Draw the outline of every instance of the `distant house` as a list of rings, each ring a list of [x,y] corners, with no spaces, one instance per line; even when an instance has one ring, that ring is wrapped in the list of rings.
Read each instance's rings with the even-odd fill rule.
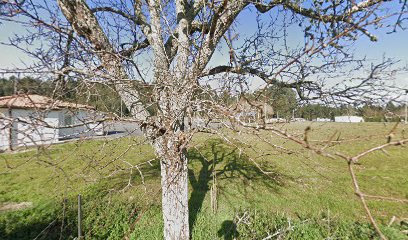
[[[94,107],[86,105],[55,100],[45,96],[37,95],[26,95],[17,95],[0,97],[0,150],[12,150],[17,147],[48,144],[52,144],[64,139],[98,135],[103,135],[103,123],[102,121],[103,115],[97,112]]]
[[[364,119],[362,117],[358,116],[336,116],[335,118],[335,122],[344,122],[353,123],[364,122]]]
[[[307,120],[304,118],[293,118],[292,121],[297,122],[304,122]]]
[[[329,122],[333,121],[329,118],[316,118],[316,120],[314,121],[319,122]]]
[[[246,121],[251,122],[258,120],[260,120],[262,116],[267,123],[268,119],[273,116],[273,107],[267,103],[265,102],[256,101],[252,101],[245,97],[241,96],[238,101],[234,104],[233,104],[232,108],[236,113],[237,111],[236,117],[242,121]]]

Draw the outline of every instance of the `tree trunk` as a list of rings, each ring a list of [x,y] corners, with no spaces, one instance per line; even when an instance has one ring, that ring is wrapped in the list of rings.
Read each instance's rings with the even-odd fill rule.
[[[162,139],[155,144],[157,152],[161,158],[161,175],[162,197],[162,206],[164,225],[164,239],[169,240],[185,240],[189,239],[189,227],[188,194],[188,170],[186,152],[184,149],[179,149],[179,141],[164,140]],[[168,143],[166,144],[158,144],[160,143]]]

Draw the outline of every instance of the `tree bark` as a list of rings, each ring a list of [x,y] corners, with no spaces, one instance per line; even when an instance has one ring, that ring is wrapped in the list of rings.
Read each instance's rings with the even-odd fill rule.
[[[189,222],[188,199],[188,163],[185,149],[180,149],[180,142],[173,138],[169,139],[161,138],[156,141],[155,146],[157,152],[161,159],[161,175],[162,197],[162,206],[164,225],[164,239],[169,240],[185,240],[189,239]]]

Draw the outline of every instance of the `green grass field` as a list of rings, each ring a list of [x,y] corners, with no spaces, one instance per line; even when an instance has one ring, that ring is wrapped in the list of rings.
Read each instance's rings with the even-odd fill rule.
[[[359,200],[354,193],[346,162],[341,159],[331,159],[320,156],[293,143],[266,132],[258,132],[258,136],[223,132],[234,140],[228,144],[215,135],[197,134],[189,151],[190,227],[193,239],[262,239],[274,233],[281,239],[369,239],[376,238]],[[73,239],[76,235],[76,194],[83,195],[84,233],[88,239],[162,239],[159,167],[157,160],[139,167],[144,179],[135,168],[132,174],[118,171],[132,164],[154,159],[153,149],[138,136],[113,140],[96,140],[55,145],[43,150],[32,150],[24,152],[0,154],[0,207],[11,203],[32,202],[33,206],[25,209],[0,211],[0,239]],[[404,147],[392,147],[373,153],[362,159],[361,164],[356,166],[357,175],[362,189],[365,193],[404,199],[408,199],[408,149]],[[335,139],[342,142],[327,146],[327,151],[338,151],[353,154],[386,142],[386,137],[394,125],[378,123],[345,124],[337,123],[291,123],[278,126],[301,136],[307,126],[311,126],[309,140],[314,146],[325,145],[321,140],[326,140],[336,133]],[[399,202],[372,199],[367,202],[382,230],[391,239],[407,239],[408,204]],[[408,126],[400,125],[396,130],[395,139],[408,138]],[[271,174],[266,176],[255,166],[254,161]],[[394,215],[397,219],[392,225],[386,226]],[[276,148],[272,144],[284,147]],[[246,151],[241,152],[237,146]],[[132,186],[127,187],[129,180]]]

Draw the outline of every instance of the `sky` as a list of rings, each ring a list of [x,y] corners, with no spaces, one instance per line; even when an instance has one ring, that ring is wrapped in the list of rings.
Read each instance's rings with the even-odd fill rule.
[[[378,40],[375,42],[371,41],[368,37],[362,36],[350,46],[351,50],[355,53],[355,57],[360,59],[365,57],[368,61],[368,63],[379,63],[384,58],[390,58],[398,62],[395,67],[408,67],[408,29],[404,31],[401,29],[394,33],[388,33],[390,29],[374,29],[369,31],[376,36]],[[251,33],[256,26],[256,22],[254,16],[254,11],[248,10],[239,15],[237,21],[237,26],[240,34]],[[304,38],[304,33],[297,28],[293,28],[289,35],[290,37],[288,40],[292,46],[303,46]],[[229,58],[228,51],[216,51],[214,55],[215,55],[210,64],[214,65],[221,64],[225,64]],[[395,85],[402,88],[408,89],[408,72],[402,72],[395,77]],[[253,83],[254,88],[256,88],[263,84],[263,82],[254,80]]]
[[[29,57],[22,52],[13,47],[7,46],[0,44],[0,69],[22,66],[22,62],[30,62]],[[1,21],[0,28],[0,43],[7,42],[8,38],[16,34],[20,34],[25,32],[25,28],[15,23],[7,22],[2,22]]]
[[[362,37],[352,45],[357,57],[362,57],[366,56],[369,60],[374,62],[380,60],[384,57],[399,60],[399,66],[408,66],[408,30],[404,31],[400,30],[398,32],[391,34],[387,34],[387,30],[377,30],[373,32],[378,38],[378,42],[372,42],[366,37]],[[22,52],[14,48],[0,44],[0,69],[22,67],[24,63],[30,63],[31,61],[29,57]],[[254,11],[248,10],[240,14],[237,21],[236,26],[239,30],[241,35],[249,34],[253,31],[255,24]],[[6,42],[8,38],[16,34],[24,33],[26,29],[22,26],[15,23],[7,22],[0,20],[0,42]],[[228,50],[223,53],[216,51],[209,65],[226,64],[230,56],[227,56]],[[401,74],[396,78],[396,83],[404,87],[408,88],[408,74]],[[297,31],[291,33],[289,41],[293,41],[294,44],[303,38],[303,32]]]

